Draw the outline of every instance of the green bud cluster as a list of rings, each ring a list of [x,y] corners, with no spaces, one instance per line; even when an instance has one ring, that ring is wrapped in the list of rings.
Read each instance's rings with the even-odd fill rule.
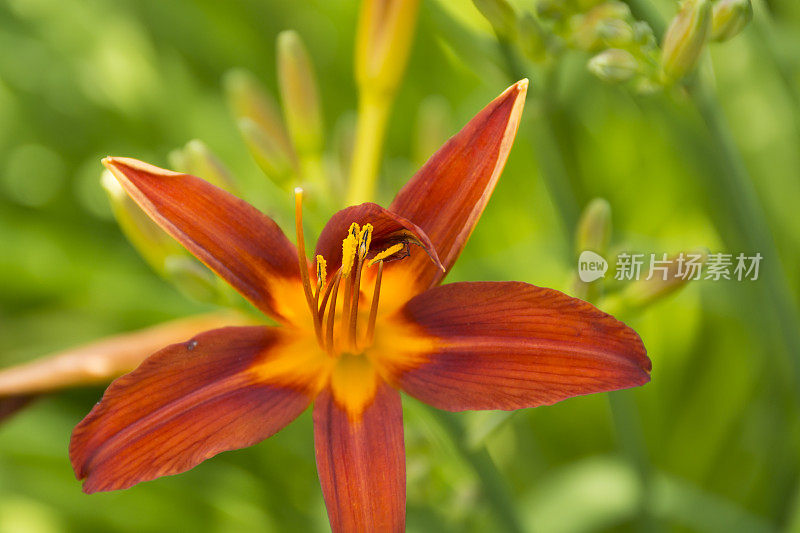
[[[473,0],[474,4],[490,23],[499,39],[514,44],[524,57],[535,63],[546,63],[554,60],[567,50],[578,50],[592,55],[586,65],[590,72],[602,80],[611,83],[625,83],[639,93],[650,93],[680,82],[693,73],[708,42],[720,42],[728,40],[741,32],[752,18],[751,0],[682,0],[678,12],[672,20],[660,46],[654,32],[648,24],[635,18],[627,4],[618,0],[537,0],[531,12],[517,13],[507,0]]]

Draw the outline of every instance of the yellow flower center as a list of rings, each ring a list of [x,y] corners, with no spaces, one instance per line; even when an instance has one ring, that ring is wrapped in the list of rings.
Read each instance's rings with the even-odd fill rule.
[[[320,255],[315,256],[314,269],[309,269],[305,251],[302,221],[302,190],[295,189],[298,262],[300,268],[304,298],[298,298],[296,283],[280,286],[274,296],[283,303],[281,311],[284,317],[295,326],[290,352],[304,352],[302,365],[285,361],[288,367],[315,374],[315,389],[329,385],[336,401],[356,420],[373,398],[380,380],[389,378],[392,373],[420,363],[420,354],[431,350],[431,339],[418,333],[409,325],[395,319],[393,312],[406,302],[409,282],[395,269],[384,278],[384,261],[403,250],[404,244],[395,244],[375,254],[371,249],[374,227],[369,223],[352,223],[342,243],[342,266],[329,274],[329,261]],[[280,374],[288,380],[294,376],[276,362],[262,368],[263,372]],[[387,289],[381,301],[382,279]],[[380,330],[376,335],[376,322],[382,322]]]

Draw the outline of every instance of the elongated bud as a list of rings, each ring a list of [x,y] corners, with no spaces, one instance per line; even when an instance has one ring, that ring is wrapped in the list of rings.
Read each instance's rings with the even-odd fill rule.
[[[578,254],[588,250],[601,255],[605,255],[610,239],[612,225],[611,220],[611,208],[609,203],[603,198],[594,198],[586,207],[582,213],[576,229],[576,246]]]
[[[237,124],[240,132],[253,158],[265,174],[278,186],[288,190],[291,184],[291,179],[296,170],[293,162],[288,159],[285,152],[277,143],[275,138],[266,131],[256,122],[248,118],[241,118]]]
[[[507,0],[473,0],[473,3],[483,16],[488,20],[497,36],[503,38],[510,40],[514,40],[517,33],[517,17],[513,7],[509,4]]]
[[[184,253],[183,248],[144,213],[135,202],[131,199],[111,173],[107,170],[102,173],[101,184],[108,196],[115,217],[122,231],[134,247],[150,266],[161,275],[166,275],[165,262],[166,258],[178,254]]]
[[[238,122],[244,119],[252,121],[258,128],[259,134],[268,139],[276,154],[270,158],[284,162],[288,161],[296,168],[297,162],[293,147],[285,127],[281,113],[272,95],[267,91],[263,87],[251,73],[241,69],[235,69],[227,72],[223,79],[223,83],[230,107]]]
[[[634,77],[639,70],[639,64],[635,57],[628,51],[620,49],[608,49],[593,57],[588,64],[588,69],[599,78],[604,81],[611,82],[622,82],[627,81]]]
[[[595,198],[584,209],[578,222],[575,239],[575,256],[578,261],[579,273],[574,279],[572,286],[573,295],[594,303],[603,294],[603,285],[602,276],[588,276],[581,270],[582,264],[587,262],[604,263],[604,259],[611,236],[611,207],[605,199]]]
[[[665,78],[669,81],[678,81],[693,70],[698,61],[711,29],[712,9],[709,0],[684,0],[680,11],[671,22],[664,39],[662,50],[662,68]]]
[[[223,289],[218,282],[218,278],[210,270],[197,260],[185,254],[167,256],[164,262],[165,277],[171,282],[184,294],[200,302],[219,303],[223,302]]]
[[[612,314],[621,315],[639,312],[666,297],[680,290],[691,281],[700,279],[702,266],[708,259],[708,250],[699,250],[698,251],[682,253],[669,257],[651,258],[650,273],[643,270],[641,279],[633,281],[618,293],[610,296],[603,301],[600,306],[603,310]]]
[[[173,150],[169,155],[169,161],[172,168],[177,171],[198,176],[218,187],[225,189],[231,192],[235,192],[235,183],[232,175],[219,158],[214,155],[204,142],[196,139],[188,142],[182,149]]]
[[[280,33],[277,38],[277,63],[279,84],[285,119],[291,138],[300,157],[310,154],[318,154],[322,147],[322,118],[317,81],[309,55],[299,35],[296,31],[288,30]]]
[[[519,19],[518,32],[518,41],[520,49],[527,58],[534,62],[542,62],[547,59],[548,48],[548,38],[547,34],[537,19],[531,13],[526,13]]]
[[[713,10],[711,40],[719,42],[726,41],[739,34],[747,25],[752,20],[753,14],[752,6],[750,0],[719,0],[714,6]]]
[[[418,12],[419,0],[362,0],[359,17],[355,53],[355,71],[356,81],[361,92],[370,94],[374,98],[391,98],[401,81],[408,59]]]
[[[124,235],[153,270],[172,283],[185,295],[198,301],[219,303],[224,293],[212,272],[191,255],[176,241],[159,227],[127,194],[113,175],[107,170],[101,175],[101,184],[108,196],[115,217]]]

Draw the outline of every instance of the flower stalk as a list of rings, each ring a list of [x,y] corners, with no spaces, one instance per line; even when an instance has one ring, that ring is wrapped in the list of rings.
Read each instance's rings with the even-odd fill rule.
[[[361,5],[357,32],[355,56],[355,75],[359,96],[357,127],[346,200],[348,204],[356,204],[373,199],[390,111],[406,67],[412,43],[420,0],[394,0],[387,2],[364,0]]]

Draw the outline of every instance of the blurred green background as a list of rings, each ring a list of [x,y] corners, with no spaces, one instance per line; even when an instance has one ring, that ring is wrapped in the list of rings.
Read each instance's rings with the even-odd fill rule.
[[[413,400],[405,398],[409,531],[503,531],[515,521],[523,531],[800,531],[800,356],[797,314],[800,276],[800,5],[796,0],[757,0],[755,21],[736,40],[712,46],[701,67],[701,89],[690,93],[666,91],[645,97],[599,81],[586,70],[587,54],[569,51],[548,67],[521,67],[532,82],[523,122],[504,175],[474,235],[448,280],[520,280],[570,292],[576,261],[572,235],[579,211],[595,196],[609,200],[614,218],[613,248],[658,253],[695,249],[764,255],[759,281],[701,281],[625,319],[641,334],[653,363],[652,382],[636,391],[579,398],[506,416],[493,413],[463,414],[456,430]],[[102,155],[132,156],[166,167],[168,151],[200,137],[231,169],[248,199],[287,226],[289,197],[266,179],[249,156],[226,105],[219,80],[232,67],[245,67],[275,92],[275,36],[284,28],[302,35],[316,66],[329,140],[341,129],[356,106],[352,56],[357,7],[353,2],[243,0],[1,0],[0,21],[0,366],[8,366],[97,338],[214,308],[187,299],[150,270],[119,231],[99,183]],[[84,496],[68,462],[67,446],[71,429],[101,396],[102,388],[83,388],[43,398],[0,427],[0,532],[325,531],[329,528],[316,475],[309,412],[270,440],[249,449],[223,454],[189,472],[116,493]],[[514,80],[505,65],[490,27],[470,1],[423,0],[409,67],[392,115],[381,173],[379,202],[385,203],[432,151],[421,130],[438,142],[436,126],[449,136]],[[650,20],[658,37],[677,6],[672,0],[633,1],[634,13]],[[500,474],[487,486],[486,458]]]

